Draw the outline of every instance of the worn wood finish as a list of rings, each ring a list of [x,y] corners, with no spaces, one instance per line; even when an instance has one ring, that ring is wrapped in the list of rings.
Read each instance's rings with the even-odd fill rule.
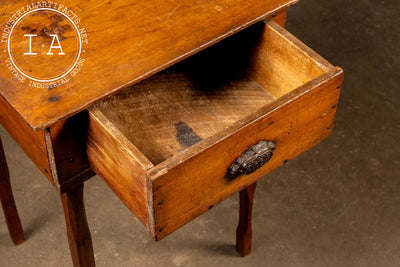
[[[25,83],[21,83],[15,79],[4,63],[0,65],[1,94],[7,101],[27,122],[34,130],[41,130],[88,107],[93,103],[149,76],[241,30],[286,8],[298,0],[271,0],[259,1],[255,0],[243,1],[237,0],[197,1],[189,0],[179,1],[171,0],[154,2],[145,0],[133,1],[120,0],[86,1],[65,0],[62,4],[79,17],[80,21],[78,25],[87,32],[79,35],[87,41],[82,57],[85,61],[83,67],[75,78],[68,75],[69,83],[51,89],[30,87]],[[19,36],[13,36],[13,54],[20,55],[26,53],[27,41],[24,32],[43,32],[43,39],[48,47],[50,36],[44,27],[37,29],[33,21],[27,20],[19,32]],[[67,32],[67,22],[65,18],[54,27],[65,35],[65,50],[69,49],[74,52],[64,56],[62,63],[67,65],[76,55],[75,50],[76,43],[71,41],[74,34],[72,25]],[[26,2],[5,2],[0,5],[0,25],[4,25],[17,10],[26,6]],[[40,64],[40,73],[52,74],[54,69],[53,60],[58,60],[54,54],[49,61],[43,55],[35,59],[32,55],[27,68]],[[8,53],[0,53],[0,62],[5,62]],[[43,16],[40,21],[46,22],[49,17]],[[2,52],[6,48],[5,43],[1,43]]]
[[[268,89],[271,94],[278,98],[284,95],[293,89],[308,82],[313,78],[320,76],[331,68],[330,64],[284,29],[278,26],[273,22],[268,23],[272,26],[263,28],[263,34],[258,38],[257,43],[253,48],[253,52],[250,65],[247,71],[248,75],[263,87]]]
[[[281,26],[281,27],[285,28],[286,22],[287,13],[287,9],[286,8],[272,15],[269,19],[271,19]]]
[[[90,168],[86,154],[85,141],[86,143],[86,134],[88,122],[88,115],[87,111],[84,111],[70,118],[55,124],[47,132],[49,136],[48,143],[49,148],[53,157],[53,164],[51,166],[53,170],[54,178],[59,186],[68,180],[86,170]]]
[[[284,48],[278,47],[285,39],[269,44],[263,38],[258,44],[248,40],[257,40],[263,24],[241,33],[212,47],[169,69],[151,77],[98,103],[96,107],[143,153],[155,164],[159,163],[203,139],[213,135],[277,99],[263,88],[282,88],[285,92],[278,97],[309,80],[323,73],[322,69],[305,55],[296,50],[292,52],[295,62],[310,62],[307,66],[315,72],[304,72],[302,68],[294,66],[285,66],[282,58],[285,54]],[[261,46],[265,50],[274,50],[260,58],[251,58],[249,75],[253,75],[254,69],[263,68],[270,65],[274,68],[281,68],[272,74],[264,75],[260,82],[267,83],[268,87],[261,88],[258,83],[244,76],[244,68],[248,65],[251,51]],[[287,73],[287,82],[282,86],[277,78],[282,78],[283,73]],[[276,34],[267,32],[268,27],[263,35],[273,40]],[[125,110],[122,115],[119,110]]]
[[[156,239],[160,239],[222,201],[276,168],[318,143],[330,134],[334,121],[335,109],[338,99],[339,93],[337,89],[341,82],[341,70],[335,70],[307,85],[302,87],[295,93],[286,97],[259,113],[250,120],[235,125],[231,128],[185,151],[177,157],[173,157],[149,171],[153,182],[153,203],[163,203],[154,207]],[[229,183],[225,177],[226,170],[240,155],[260,140],[273,140],[276,144],[274,155],[268,163],[253,174],[242,176]]]
[[[54,125],[49,129],[37,132],[33,131],[13,109],[6,102],[1,96],[0,99],[0,123],[7,131],[52,184],[58,189],[63,182],[89,168],[89,165],[87,160],[85,147],[86,133],[88,117],[87,112],[83,112],[69,119],[63,121]],[[46,139],[46,131],[50,137]]]
[[[326,138],[332,130],[343,73],[340,68],[335,68],[279,26],[285,25],[287,7],[298,0],[202,1],[127,1],[123,0],[81,1],[65,0],[58,10],[63,13],[74,12],[79,18],[80,33],[73,29],[66,18],[53,12],[51,17],[42,12],[21,22],[16,28],[19,32],[11,37],[13,54],[31,74],[49,76],[66,64],[72,64],[77,45],[75,37],[79,36],[85,39],[84,66],[76,77],[68,76],[69,82],[65,85],[36,88],[17,81],[10,71],[5,46],[9,41],[5,30],[0,37],[0,122],[60,192],[65,215],[70,248],[74,266],[94,266],[93,250],[83,202],[83,182],[93,175],[88,162],[147,228],[154,239],[159,240],[240,190],[240,220],[237,232],[237,249],[242,256],[251,252],[251,212],[256,180]],[[36,57],[24,58],[27,46],[26,33],[37,33],[41,39],[35,44],[45,46],[51,38],[50,28],[59,33],[66,55],[62,57],[49,56],[42,52]],[[1,188],[2,204],[7,203],[6,216],[15,220],[15,244],[24,239],[12,197],[7,174],[4,184]],[[15,12],[27,7],[25,2],[11,1],[0,4],[0,25],[4,25]],[[275,150],[247,155],[244,160],[240,156],[263,142],[274,145]],[[242,167],[233,177],[228,177],[229,169],[235,162]],[[131,85],[131,87],[98,104],[94,108],[89,106]],[[52,2],[29,3],[52,8]],[[256,23],[270,16],[277,22]],[[249,157],[254,164],[246,164]],[[220,41],[234,34],[229,40]],[[81,111],[90,107],[89,112]]]
[[[51,175],[46,146],[46,144],[43,131],[38,132],[34,132],[22,119],[8,104],[1,96],[0,99],[0,123],[7,131],[13,138],[28,156],[35,164],[51,183],[54,183]]]
[[[244,189],[240,191],[239,196],[240,197],[239,204],[240,205],[239,210],[239,221],[236,233],[236,249],[242,257],[249,255],[251,253],[252,239],[252,212],[253,202],[257,183],[255,182]]]
[[[252,209],[255,191],[257,183],[256,182],[240,191],[239,196],[239,222],[236,233],[236,249],[242,257],[250,254],[252,245]],[[271,16],[272,20],[285,29],[286,21],[287,11],[286,9]],[[268,141],[271,147],[268,155],[268,162],[272,158],[275,145],[272,141]],[[236,178],[238,170],[235,172],[230,173],[232,166],[228,169],[228,173],[232,179],[232,177]],[[263,165],[266,164],[262,160]]]
[[[147,226],[153,237],[152,216],[148,219],[148,213],[153,214],[152,193],[151,188],[146,188],[146,170],[201,140],[214,134],[276,99],[255,83],[244,77],[218,91],[208,90],[201,91],[188,74],[179,72],[179,66],[162,72],[103,101],[90,109],[90,120],[87,147],[88,155],[92,166],[95,170],[138,218],[141,222]],[[282,14],[286,14],[286,9],[273,16],[282,22]],[[221,48],[214,52],[220,54]],[[125,110],[124,114],[120,114],[120,110]],[[150,193],[150,198],[146,197],[146,193]],[[232,109],[233,105],[238,109]]]
[[[148,226],[153,237],[158,240],[164,237],[233,194],[240,191],[274,169],[316,144],[329,135],[332,129],[342,78],[342,70],[331,65],[275,23],[255,25],[241,33],[155,76],[150,80],[134,86],[138,92],[131,88],[121,93],[118,101],[108,100],[97,105],[91,112],[89,140],[96,134],[96,147],[101,147],[101,154],[90,161],[92,166],[100,169],[110,164],[102,158],[112,158],[116,162],[109,166],[122,166],[128,170],[136,167],[135,157],[149,158],[155,166],[149,165],[143,169],[147,175]],[[226,179],[226,172],[241,154],[262,140],[273,141],[276,147],[269,162],[252,174],[240,176],[232,180]],[[240,114],[254,94],[260,97],[260,87],[251,79],[243,78],[246,73],[261,85],[265,93],[262,106],[250,105],[251,109]],[[164,140],[170,140],[178,143],[182,140],[195,140],[186,147],[182,146],[167,153],[159,153],[160,147],[172,145]],[[153,134],[160,136],[160,142],[149,141],[143,153],[137,151],[136,147],[140,150],[147,144],[135,136],[139,134],[150,139]],[[114,179],[113,184],[119,184],[113,169],[101,174],[106,181]],[[185,126],[181,121],[182,116],[187,116],[184,121],[187,125],[182,136],[169,130],[177,126]],[[124,195],[122,199],[128,205],[141,205],[134,195],[128,197]],[[146,116],[142,122],[137,116],[130,122],[123,117],[133,116],[137,110]],[[209,130],[207,123],[202,122],[205,113],[211,125],[220,123],[220,128]],[[168,74],[176,81],[170,88],[163,85],[168,83]],[[282,73],[287,73],[283,86],[279,85]],[[119,111],[116,102],[128,103]],[[153,105],[157,105],[159,115],[155,114]],[[232,103],[232,95],[241,95]],[[115,150],[115,144],[119,145],[122,153]],[[180,110],[181,115],[174,114],[174,108]],[[270,90],[276,95],[277,99],[270,97]],[[240,94],[242,88],[246,88],[246,94]],[[212,98],[221,93],[223,98]],[[228,123],[223,123],[227,113]],[[138,176],[132,176],[135,184]],[[131,127],[135,133],[124,135],[130,132]],[[130,183],[125,177],[123,184]],[[259,71],[254,65],[261,66]],[[230,52],[234,59],[229,59]],[[273,90],[278,85],[279,91]],[[246,86],[239,85],[244,81]],[[146,91],[145,87],[153,87]],[[257,75],[264,72],[265,76]],[[120,190],[122,195],[127,192]],[[279,67],[284,70],[274,70]],[[217,70],[217,75],[211,75]],[[151,128],[154,123],[157,127]]]
[[[72,177],[63,183],[58,186],[58,188],[56,188],[59,193],[64,193],[69,191],[74,188],[77,184],[83,183],[89,179],[96,175],[96,174],[93,169],[90,168],[83,171]]]
[[[97,104],[96,108],[131,142],[154,164],[158,164],[202,140],[214,135],[228,127],[238,120],[242,119],[275,100],[275,98],[253,81],[245,77],[237,78],[215,90],[213,78],[220,78],[225,74],[220,71],[216,72],[210,67],[208,74],[214,73],[215,76],[193,77],[182,70],[180,71],[174,69],[159,73]]]
[[[82,182],[71,190],[60,195],[62,201],[66,224],[69,245],[71,253],[73,264],[76,267],[90,267],[95,266],[93,247],[89,228],[87,222],[84,205],[83,192],[84,187]]]
[[[130,143],[122,133],[104,117],[104,115],[96,109],[91,109],[87,145],[87,153],[92,167],[105,181],[110,187],[122,200],[144,225],[148,225],[148,217],[146,191],[146,175],[145,171],[153,166],[153,165],[134,145]]]
[[[83,138],[86,130],[87,116],[85,111],[70,119],[66,119],[55,124],[49,129],[50,137],[47,148],[44,131],[34,132],[8,103],[2,98],[0,98],[0,123],[10,134],[35,164],[45,175],[51,183],[59,189],[60,185],[88,168],[88,165]],[[282,18],[286,17],[286,8],[274,14],[274,18],[278,23],[282,24]],[[49,154],[52,155],[49,160]],[[49,163],[53,160],[53,164]]]
[[[7,226],[12,240],[15,245],[18,245],[24,242],[25,240],[24,234],[22,226],[17,210],[14,199],[10,182],[10,177],[8,168],[1,139],[0,140],[0,199],[4,214]]]

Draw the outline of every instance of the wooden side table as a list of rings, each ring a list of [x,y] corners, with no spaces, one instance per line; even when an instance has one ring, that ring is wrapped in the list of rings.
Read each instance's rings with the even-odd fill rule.
[[[286,10],[296,0],[237,1],[137,1],[111,0],[94,2],[65,0],[60,4],[45,1],[38,3],[4,3],[0,4],[1,25],[5,25],[1,41],[0,68],[0,122],[59,192],[65,215],[69,243],[74,266],[95,266],[93,249],[83,201],[84,182],[97,173],[146,227],[154,240],[160,240],[235,193],[240,192],[240,216],[235,247],[243,257],[251,252],[251,211],[257,180],[321,141],[332,131],[343,73],[341,69],[333,66],[285,30]],[[12,195],[4,152],[0,149],[0,197],[11,236],[15,244],[23,243],[24,237]]]

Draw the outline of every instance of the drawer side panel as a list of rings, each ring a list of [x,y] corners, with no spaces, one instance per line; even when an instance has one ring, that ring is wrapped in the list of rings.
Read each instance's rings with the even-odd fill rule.
[[[137,217],[147,227],[148,221],[146,189],[146,180],[145,167],[135,157],[131,152],[136,150],[132,145],[124,140],[123,136],[119,136],[119,132],[114,132],[112,126],[103,118],[101,113],[92,110],[89,114],[89,123],[87,143],[86,146],[89,163],[94,170],[118,196],[123,202]]]

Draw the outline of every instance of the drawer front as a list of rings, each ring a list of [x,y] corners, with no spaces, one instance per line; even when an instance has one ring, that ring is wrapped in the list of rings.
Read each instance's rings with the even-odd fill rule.
[[[221,136],[214,136],[213,145],[206,147],[198,146],[196,154],[185,160],[178,158],[174,161],[162,163],[150,170],[152,185],[153,208],[154,238],[159,240],[240,190],[253,183],[258,179],[320,142],[330,134],[333,126],[343,73],[340,68],[334,68],[329,72],[310,82],[281,98],[274,104],[256,114],[253,120],[239,127],[220,140]],[[238,175],[232,178],[227,175],[228,170],[235,161],[252,146],[264,140],[273,142],[275,147],[271,159],[253,173]],[[186,152],[193,155],[193,151]]]

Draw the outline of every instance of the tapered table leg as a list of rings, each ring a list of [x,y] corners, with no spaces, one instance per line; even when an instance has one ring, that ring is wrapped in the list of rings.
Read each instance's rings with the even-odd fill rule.
[[[65,216],[69,245],[74,266],[78,267],[95,266],[94,254],[90,231],[88,225],[85,211],[83,195],[83,183],[82,183],[70,191],[61,194],[61,198]]]
[[[239,219],[239,223],[237,228],[236,237],[236,249],[242,257],[243,257],[251,253],[252,237],[252,229],[251,225],[252,211],[253,202],[256,186],[256,182],[243,189],[240,193],[240,198]]]
[[[19,218],[11,188],[9,171],[5,157],[3,146],[0,138],[0,198],[3,209],[4,214],[9,232],[12,240],[15,245],[19,245],[25,241],[25,239],[21,223]]]

